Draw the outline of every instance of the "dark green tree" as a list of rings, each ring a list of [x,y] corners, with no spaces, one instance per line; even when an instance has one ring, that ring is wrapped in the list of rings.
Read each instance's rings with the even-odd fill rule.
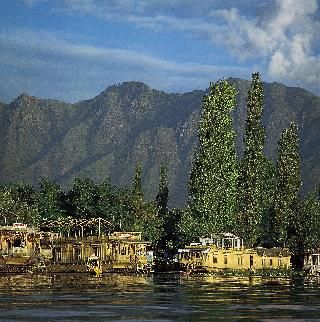
[[[13,199],[18,202],[24,202],[28,204],[29,206],[33,206],[36,205],[37,201],[37,193],[34,187],[28,184],[19,183],[16,183],[5,186],[10,190]]]
[[[294,208],[298,203],[299,193],[301,185],[301,164],[299,150],[298,128],[295,123],[291,123],[289,127],[283,131],[278,144],[278,156],[276,170],[276,184],[274,202],[274,221],[273,228],[275,237],[274,242],[274,246],[286,246],[288,235],[287,235],[289,222],[298,220],[295,215]]]
[[[158,193],[156,197],[156,203],[158,214],[158,216],[162,219],[163,223],[163,234],[160,239],[158,244],[158,248],[165,251],[171,251],[173,248],[175,230],[174,232],[175,225],[174,220],[174,216],[173,212],[168,212],[168,202],[169,194],[167,178],[167,168],[161,163],[160,170],[160,176],[159,189]]]
[[[97,205],[98,197],[98,190],[96,185],[93,181],[88,178],[75,178],[72,189],[68,193],[69,213],[78,218],[84,218],[97,217],[98,213]]]
[[[29,204],[25,201],[19,199],[16,194],[16,190],[12,191],[10,186],[3,186],[0,190],[0,219],[2,224],[7,225],[11,225],[15,222],[20,222],[30,225],[28,226],[33,226],[38,227],[40,219],[38,209],[36,204]]]
[[[269,160],[265,158],[263,176],[262,197],[261,195],[262,201],[262,206],[263,210],[261,222],[261,230],[260,237],[257,243],[266,247],[272,247],[274,238],[273,239],[274,231],[273,224],[272,220],[274,211],[273,205],[274,201],[275,189],[276,173],[275,175],[276,170],[274,164]]]
[[[115,220],[114,215],[114,206],[116,203],[116,195],[114,190],[116,189],[116,188],[112,186],[111,180],[110,176],[104,180],[104,181],[97,185],[98,200],[97,203],[97,210],[99,217],[104,218],[112,222]]]
[[[52,219],[56,219],[64,215],[63,208],[63,193],[60,186],[54,182],[47,178],[40,178],[40,189],[38,193],[38,198],[37,202],[40,216],[43,218]]]
[[[113,186],[112,192],[111,203],[111,220],[117,228],[117,229],[125,231],[130,231],[134,230],[133,225],[134,219],[133,221],[132,208],[132,195],[130,190],[126,187],[117,187]]]
[[[167,178],[167,173],[168,171],[166,167],[162,164],[161,163],[160,170],[160,178],[159,189],[158,193],[156,197],[156,203],[158,210],[159,215],[164,218],[167,216],[168,210],[168,202],[169,194]]]
[[[235,225],[235,216],[237,197],[237,191],[238,171],[235,147],[235,134],[232,124],[231,112],[235,106],[235,102],[236,88],[223,80],[210,85],[210,91],[209,95],[204,96],[200,123],[198,132],[199,144],[192,166],[188,188],[189,192],[189,206],[199,231],[203,234],[208,234],[216,232],[230,231],[234,231]]]
[[[260,234],[262,218],[265,205],[263,198],[265,194],[264,190],[266,158],[264,154],[265,129],[262,125],[263,101],[264,94],[262,82],[258,72],[252,75],[252,81],[247,98],[247,116],[244,141],[245,145],[244,155],[241,163],[239,183],[239,207],[237,225],[239,234],[245,241],[247,245],[251,247],[255,245]]]
[[[154,247],[157,245],[162,235],[163,223],[163,219],[159,217],[158,212],[157,206],[152,202],[148,202],[144,200],[144,195],[142,185],[142,166],[139,162],[136,167],[133,181],[131,193],[130,197],[126,201],[126,207],[128,216],[126,220],[126,223],[131,230],[137,231],[141,231],[144,238],[151,241]]]
[[[304,200],[296,200],[299,202],[292,208],[292,212],[294,215],[294,220],[290,220],[288,226],[288,245],[292,255],[292,263],[294,268],[301,269],[303,268],[303,261],[305,252],[318,249],[320,242],[320,204],[316,193],[310,193]]]

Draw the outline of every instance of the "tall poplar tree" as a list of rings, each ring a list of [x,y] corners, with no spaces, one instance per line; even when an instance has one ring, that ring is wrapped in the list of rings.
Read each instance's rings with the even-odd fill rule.
[[[301,185],[301,164],[299,151],[298,128],[295,123],[291,123],[289,127],[283,131],[278,144],[278,155],[276,173],[276,186],[274,204],[274,222],[273,226],[274,232],[274,246],[285,246],[287,239],[287,234],[289,221],[295,220],[295,214],[294,207],[298,202],[299,192]]]
[[[158,193],[156,197],[156,203],[158,210],[159,215],[163,218],[167,217],[168,209],[168,200],[169,194],[167,178],[167,167],[162,164],[161,163],[160,170],[160,176],[159,189]]]
[[[265,205],[262,199],[265,195],[263,191],[264,185],[264,171],[266,171],[266,159],[263,152],[264,148],[265,134],[265,130],[262,125],[263,99],[264,95],[262,82],[258,72],[252,75],[252,81],[251,86],[248,92],[247,101],[247,116],[244,141],[245,145],[245,149],[243,158],[241,164],[239,186],[239,208],[237,222],[237,226],[239,234],[245,241],[248,246],[252,247],[256,242],[259,236],[259,232],[261,225],[262,215]]]
[[[168,173],[167,167],[161,164],[160,169],[160,176],[159,189],[158,193],[156,197],[156,204],[159,218],[161,218],[163,224],[162,231],[163,233],[161,237],[157,246],[161,250],[168,250],[172,249],[175,232],[176,224],[174,216],[174,212],[168,212],[168,200],[169,194],[167,176],[167,171]]]
[[[199,145],[197,149],[191,171],[189,183],[188,187],[189,191],[189,205],[192,215],[200,225],[199,233],[206,234],[220,232],[233,231],[234,227],[234,216],[236,208],[238,171],[237,164],[235,146],[235,132],[232,126],[232,121],[231,112],[235,106],[235,101],[236,89],[226,81],[222,80],[214,84],[210,83],[210,93],[203,98],[202,113],[198,131]]]

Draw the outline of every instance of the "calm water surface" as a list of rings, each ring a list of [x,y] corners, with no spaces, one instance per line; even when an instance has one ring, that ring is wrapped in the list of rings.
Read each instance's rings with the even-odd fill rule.
[[[209,321],[224,320],[237,321],[241,320],[262,321],[320,321],[320,281],[315,280],[291,279],[234,277],[226,278],[217,277],[168,275],[142,276],[107,275],[100,278],[91,277],[84,275],[65,274],[52,276],[10,275],[0,275],[0,321],[7,321],[21,320],[26,321],[86,321],[90,320],[103,321]]]

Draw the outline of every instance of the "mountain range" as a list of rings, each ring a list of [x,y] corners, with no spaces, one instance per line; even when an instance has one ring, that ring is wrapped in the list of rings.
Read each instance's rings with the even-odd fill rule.
[[[145,194],[148,199],[154,199],[158,189],[160,164],[164,163],[168,169],[170,200],[170,206],[181,206],[186,202],[187,182],[194,150],[197,144],[197,131],[203,97],[208,90],[197,90],[182,94],[171,94],[151,88],[140,82],[127,82],[111,86],[94,98],[73,104],[57,101],[37,98],[24,93],[9,104],[0,103],[0,182],[23,182],[38,185],[40,177],[49,177],[67,189],[71,187],[74,177],[88,177],[98,182],[110,176],[113,183],[120,186],[131,186],[136,164],[141,161],[143,168],[143,183]],[[302,190],[303,194],[315,188],[320,182],[320,98],[303,89],[290,87],[277,83],[264,83],[264,102],[263,123],[266,128],[266,154],[275,161],[277,153],[277,143],[283,130],[293,121],[298,122],[299,130],[303,183]],[[246,97],[251,82],[245,80],[230,78],[229,82],[234,83],[238,91],[237,98],[237,106],[233,113],[234,125],[237,135],[237,150],[240,157],[244,149],[243,138],[246,115]]]

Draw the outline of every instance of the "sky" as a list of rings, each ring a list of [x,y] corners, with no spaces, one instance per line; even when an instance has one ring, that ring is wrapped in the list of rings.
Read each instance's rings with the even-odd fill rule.
[[[286,85],[303,87],[320,97],[320,0],[134,0],[0,0],[0,101],[9,102],[24,92],[37,97],[56,99],[71,103],[94,97],[111,85],[129,81],[141,81],[153,88],[169,92],[183,92],[207,88],[211,82],[230,77],[250,79],[253,72],[259,71],[263,80],[269,82],[280,82]]]

